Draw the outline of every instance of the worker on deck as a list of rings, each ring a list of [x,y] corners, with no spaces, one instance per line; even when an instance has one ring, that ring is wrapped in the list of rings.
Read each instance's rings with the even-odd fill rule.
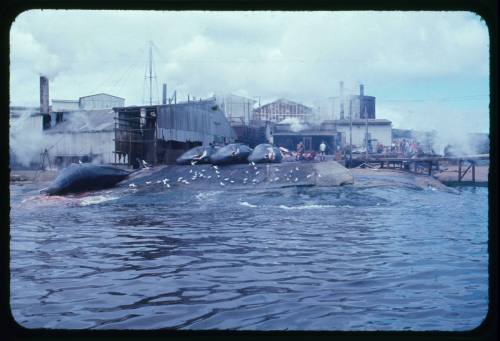
[[[304,147],[302,141],[297,144],[297,150],[296,159],[297,161],[303,159]]]
[[[325,161],[325,157],[326,145],[324,141],[322,141],[319,147],[320,153],[320,161]]]

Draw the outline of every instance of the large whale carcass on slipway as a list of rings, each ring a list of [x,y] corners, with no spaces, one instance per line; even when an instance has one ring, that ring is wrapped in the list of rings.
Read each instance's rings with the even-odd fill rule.
[[[73,164],[62,170],[58,176],[48,188],[42,190],[41,192],[48,195],[60,195],[83,192],[93,190],[98,190],[112,187],[133,173],[123,169],[105,165],[99,165],[83,163],[84,164]]]
[[[271,145],[271,144],[264,143],[256,146],[248,158],[248,162],[261,163],[280,163],[283,158],[280,149]]]
[[[176,163],[179,165],[184,165],[210,163],[210,157],[217,149],[212,146],[199,146],[188,150],[176,159]]]
[[[239,143],[233,143],[220,148],[213,153],[210,157],[210,163],[217,165],[222,165],[242,163],[246,163],[248,158],[252,151],[252,149],[246,145]]]

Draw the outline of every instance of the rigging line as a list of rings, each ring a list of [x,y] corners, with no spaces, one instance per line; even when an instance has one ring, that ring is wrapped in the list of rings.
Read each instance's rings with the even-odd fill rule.
[[[132,72],[132,70],[136,70],[136,68],[140,59],[141,59],[140,56],[138,56],[129,67],[122,76],[120,80],[116,83],[115,83],[113,87],[119,86],[118,87],[118,89],[121,90],[125,82],[130,76]]]
[[[129,72],[138,62],[141,58],[142,53],[143,49],[139,48],[137,51],[139,52],[136,58],[132,60],[132,61],[130,64],[119,79],[111,86],[114,87],[115,87],[121,83],[119,82],[122,82],[125,77],[126,79],[128,75],[129,77],[130,72]]]
[[[116,71],[111,71],[106,78],[103,79],[95,88],[93,92],[97,92],[100,87],[101,87],[109,81],[112,80],[117,73]],[[130,65],[132,65],[138,60],[132,60],[134,61],[130,62]],[[142,49],[140,48],[139,48],[136,50],[140,53]],[[111,61],[109,60],[107,61],[103,61],[106,63],[110,63]],[[118,79],[121,78],[120,76]],[[114,84],[113,86],[110,87],[114,87]],[[138,55],[140,55],[139,53]]]
[[[162,59],[157,59],[160,61],[166,61],[167,59],[167,57],[166,59],[161,51],[153,41],[152,40],[152,45],[154,49],[155,49],[158,54]]]
[[[100,87],[101,87],[109,80],[114,76],[114,71],[110,71],[107,75],[107,76],[102,79],[102,81],[95,86],[93,91],[92,92],[92,93],[96,93]]]
[[[132,70],[126,74],[123,80],[119,85],[118,89],[116,90],[118,94],[119,93],[130,78],[132,74],[139,74],[140,76],[140,72],[137,72],[138,68],[138,63],[135,63],[134,66],[133,70]],[[138,62],[137,60],[136,62]]]
[[[132,63],[132,64],[128,66],[122,74],[111,86],[111,88],[116,88],[123,80],[125,78],[129,75],[130,71],[134,65],[134,63]]]

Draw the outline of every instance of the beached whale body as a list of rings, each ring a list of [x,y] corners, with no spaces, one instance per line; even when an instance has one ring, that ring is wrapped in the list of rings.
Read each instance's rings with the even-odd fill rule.
[[[258,144],[254,149],[248,158],[248,161],[256,163],[280,163],[283,158],[280,150],[276,147],[274,147],[270,144]]]
[[[210,156],[215,152],[215,148],[211,146],[198,146],[187,151],[175,160],[178,165],[188,165],[192,163],[210,163]]]
[[[229,144],[216,150],[210,157],[210,163],[217,165],[232,164],[242,163],[246,163],[249,155],[251,154],[252,150],[251,148],[243,144],[239,143],[235,143],[233,144]]]
[[[85,164],[73,164],[62,170],[52,184],[46,189],[43,191],[48,195],[61,195],[102,189],[111,187],[128,177],[131,173],[128,171],[118,168],[110,166],[84,163]]]

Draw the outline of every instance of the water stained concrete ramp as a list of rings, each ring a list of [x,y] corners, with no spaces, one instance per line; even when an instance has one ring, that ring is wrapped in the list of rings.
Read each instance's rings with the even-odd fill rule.
[[[195,189],[227,189],[250,188],[277,188],[295,186],[337,186],[353,184],[354,179],[350,171],[335,161],[327,161],[323,162],[285,162],[277,164],[236,164],[220,166],[215,166],[206,164],[189,166],[170,165],[141,170],[119,185],[121,186],[136,187],[150,186],[179,187],[187,187]]]

